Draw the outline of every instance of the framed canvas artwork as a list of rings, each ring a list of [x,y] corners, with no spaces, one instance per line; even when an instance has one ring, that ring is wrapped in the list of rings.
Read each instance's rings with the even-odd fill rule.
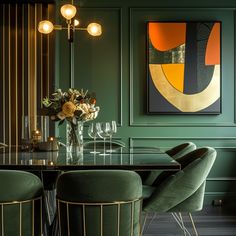
[[[148,113],[171,114],[221,114],[221,22],[148,22],[147,27],[147,60],[148,84],[147,88],[148,104]]]

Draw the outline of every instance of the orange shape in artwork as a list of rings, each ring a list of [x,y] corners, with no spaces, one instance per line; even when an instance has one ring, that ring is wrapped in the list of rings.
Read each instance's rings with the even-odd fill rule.
[[[215,23],[210,34],[207,44],[205,59],[205,64],[208,65],[213,65],[220,64],[220,23]]]
[[[184,89],[184,64],[162,64],[162,69],[164,73],[166,78],[172,86],[178,90],[183,93]]]
[[[185,43],[186,37],[186,23],[164,23],[150,22],[149,25],[149,37],[153,46],[158,50],[162,51],[166,51],[174,48]]]

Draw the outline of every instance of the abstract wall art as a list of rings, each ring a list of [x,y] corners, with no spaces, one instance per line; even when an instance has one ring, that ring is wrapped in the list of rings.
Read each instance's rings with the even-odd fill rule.
[[[152,113],[167,114],[171,113],[176,114],[221,114],[221,22],[148,22],[147,27],[147,55],[148,89],[147,93],[148,99],[148,113]]]

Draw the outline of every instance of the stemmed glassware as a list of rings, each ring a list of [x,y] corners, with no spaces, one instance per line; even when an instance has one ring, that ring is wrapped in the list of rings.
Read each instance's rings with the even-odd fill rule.
[[[99,155],[103,155],[103,156],[107,155],[111,155],[105,152],[106,138],[109,138],[110,137],[109,133],[111,129],[110,123],[108,122],[104,122],[106,123],[96,123],[97,132],[100,138],[101,137],[104,141],[104,152],[99,154]]]
[[[110,142],[110,150],[106,150],[109,152],[113,152],[114,150],[112,148],[112,138],[113,134],[117,133],[117,126],[116,121],[111,121],[111,125],[108,133],[109,134]]]
[[[101,153],[97,151],[96,150],[96,139],[98,136],[97,124],[93,123],[90,123],[90,124],[88,128],[88,134],[92,139],[93,137],[94,143],[94,151],[89,152],[95,154],[97,153]]]

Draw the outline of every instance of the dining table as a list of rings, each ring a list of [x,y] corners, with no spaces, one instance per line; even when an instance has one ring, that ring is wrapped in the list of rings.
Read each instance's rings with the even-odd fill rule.
[[[22,146],[9,146],[0,148],[0,169],[20,170],[29,171],[39,176],[43,183],[45,200],[45,205],[49,228],[54,228],[53,223],[55,219],[56,209],[55,201],[56,197],[55,183],[58,176],[62,171],[77,170],[87,170],[98,169],[102,170],[107,169],[116,169],[137,171],[138,172],[155,170],[164,171],[177,171],[181,169],[181,165],[170,156],[158,148],[148,147],[122,147],[116,148],[110,152],[106,151],[101,147],[95,150],[100,153],[92,153],[94,150],[90,148],[84,148],[78,152],[67,152],[65,147],[61,147],[56,151],[22,150]]]
[[[59,170],[63,171],[70,170],[95,169],[118,169],[138,171],[163,170],[164,171],[177,171],[181,169],[181,165],[170,156],[158,148],[140,147],[123,147],[114,149],[112,152],[107,152],[103,153],[103,149],[98,150],[100,153],[93,154],[91,149],[87,149],[85,148],[79,152],[74,153],[66,152],[66,148],[60,147],[58,151],[25,151],[19,146],[9,146],[0,148],[0,169],[26,170],[27,171],[55,171]]]

